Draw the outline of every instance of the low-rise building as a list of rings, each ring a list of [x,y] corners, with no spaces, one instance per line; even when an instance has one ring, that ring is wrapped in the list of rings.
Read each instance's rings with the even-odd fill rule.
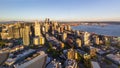
[[[66,61],[65,68],[78,68],[78,65],[76,61],[72,59],[70,59]]]
[[[27,58],[25,60],[14,65],[15,68],[45,68],[47,57],[47,53],[46,55],[44,51],[40,51]]]
[[[106,55],[106,58],[111,61],[114,65],[115,67],[116,68],[120,67],[120,54],[119,53],[117,54],[110,54]]]

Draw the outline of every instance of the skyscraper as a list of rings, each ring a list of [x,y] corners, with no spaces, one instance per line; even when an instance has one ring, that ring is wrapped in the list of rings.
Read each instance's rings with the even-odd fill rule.
[[[71,30],[71,26],[69,25],[67,25],[67,30],[70,31]]]
[[[94,41],[95,44],[99,45],[100,43],[99,37],[97,36],[95,36]]]
[[[62,41],[65,41],[67,37],[67,33],[63,33],[62,37]]]
[[[33,40],[34,45],[39,45],[39,37],[35,37]]]
[[[89,36],[90,38],[90,33],[86,32],[84,34],[84,45],[87,46],[89,45],[90,41]]]
[[[35,21],[35,36],[40,36],[41,34],[40,23],[37,21]]]
[[[80,39],[78,37],[76,40],[77,47],[82,47],[82,43]]]
[[[56,30],[58,25],[58,23],[54,21],[53,22],[52,21],[54,30]]]
[[[50,23],[50,19],[48,18],[46,18],[45,21],[45,23],[49,24]]]
[[[14,34],[13,29],[13,27],[9,27],[8,29],[9,37],[12,38],[13,38],[13,32]]]
[[[74,49],[69,49],[67,53],[67,58],[70,59],[74,59],[75,55],[75,53]]]
[[[13,35],[14,33],[13,37],[16,39],[20,38],[20,29],[19,28],[15,26],[14,28],[13,26]]]
[[[44,45],[45,41],[44,37],[40,37],[39,39],[40,45]]]
[[[23,45],[24,45],[28,46],[30,43],[30,38],[29,34],[30,30],[29,26],[25,26],[23,30]]]
[[[45,27],[45,32],[48,32],[49,26],[46,22]]]
[[[23,28],[20,28],[20,36],[22,39],[23,35]]]

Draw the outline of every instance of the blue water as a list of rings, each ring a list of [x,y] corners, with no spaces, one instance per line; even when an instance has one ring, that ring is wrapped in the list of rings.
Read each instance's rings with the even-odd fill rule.
[[[120,36],[120,25],[107,25],[103,27],[104,26],[94,25],[89,26],[85,25],[81,25],[79,26],[72,26],[73,30],[79,30],[83,31],[94,32],[98,34],[104,35],[115,36]]]

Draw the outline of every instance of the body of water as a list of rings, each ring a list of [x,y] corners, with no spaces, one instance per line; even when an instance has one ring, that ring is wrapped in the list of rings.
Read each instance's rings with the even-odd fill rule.
[[[120,25],[104,25],[106,26],[93,25],[89,26],[85,25],[81,25],[77,26],[72,26],[72,29],[75,30],[79,30],[83,31],[92,32],[103,35],[116,36],[120,36]]]

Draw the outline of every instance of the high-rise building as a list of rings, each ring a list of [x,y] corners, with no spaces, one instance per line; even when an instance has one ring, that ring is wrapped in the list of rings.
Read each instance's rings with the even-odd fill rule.
[[[13,30],[13,34],[15,35],[13,35],[15,39],[21,38],[20,37],[20,29],[18,27],[14,27]]]
[[[53,21],[53,26],[54,30],[56,30],[58,25],[58,23]]]
[[[70,31],[71,30],[71,26],[69,25],[67,25],[67,30]]]
[[[65,46],[63,42],[60,42],[60,47],[62,48],[66,47]]]
[[[59,26],[57,30],[58,32],[59,34],[60,32],[60,28]]]
[[[67,30],[67,26],[65,24],[64,29],[65,30]]]
[[[67,58],[70,59],[74,59],[75,57],[75,53],[74,48],[73,50],[72,48],[68,50],[67,54]]]
[[[34,45],[39,45],[39,37],[35,37],[33,40]]]
[[[45,41],[44,37],[40,37],[39,40],[40,45],[44,45]]]
[[[33,23],[31,27],[30,25],[31,32],[31,36],[30,34],[31,38],[35,36],[34,32],[35,34]]]
[[[98,36],[95,36],[94,39],[94,43],[98,45],[100,44],[100,41]]]
[[[49,26],[46,22],[45,27],[45,32],[48,32]]]
[[[80,36],[80,33],[77,29],[76,32],[75,32],[77,36]]]
[[[23,35],[23,28],[20,28],[20,36],[22,39]]]
[[[62,37],[62,41],[65,41],[67,37],[67,33],[63,33]]]
[[[35,36],[40,36],[41,34],[40,23],[37,21],[35,21]]]
[[[76,40],[77,47],[81,47],[82,46],[82,42],[78,37]]]
[[[61,26],[60,27],[60,32],[63,32],[63,28],[65,27]]]
[[[7,39],[8,37],[8,33],[4,32],[1,32],[1,38],[3,39]]]
[[[84,35],[84,45],[87,46],[90,44],[90,38],[89,40],[90,34],[91,33],[85,32]]]
[[[88,46],[84,47],[85,51],[89,54],[90,54],[91,57],[95,57],[96,55],[96,48],[91,46]]]
[[[110,37],[106,36],[104,38],[105,45],[107,46],[111,45],[110,41]]]
[[[41,29],[42,33],[45,34],[45,26],[42,26]]]
[[[78,52],[72,48],[68,50],[67,55],[68,60],[69,59],[73,59],[77,60],[78,58]]]
[[[24,45],[28,46],[30,43],[30,38],[29,33],[30,35],[30,30],[29,26],[25,26],[23,30],[23,45]]]
[[[45,23],[49,24],[50,22],[49,18],[46,18],[45,21]]]
[[[78,53],[75,49],[75,59],[78,60],[79,58],[78,57]]]
[[[13,38],[13,32],[14,34],[13,29],[13,27],[9,27],[8,29],[9,37],[12,38]]]

